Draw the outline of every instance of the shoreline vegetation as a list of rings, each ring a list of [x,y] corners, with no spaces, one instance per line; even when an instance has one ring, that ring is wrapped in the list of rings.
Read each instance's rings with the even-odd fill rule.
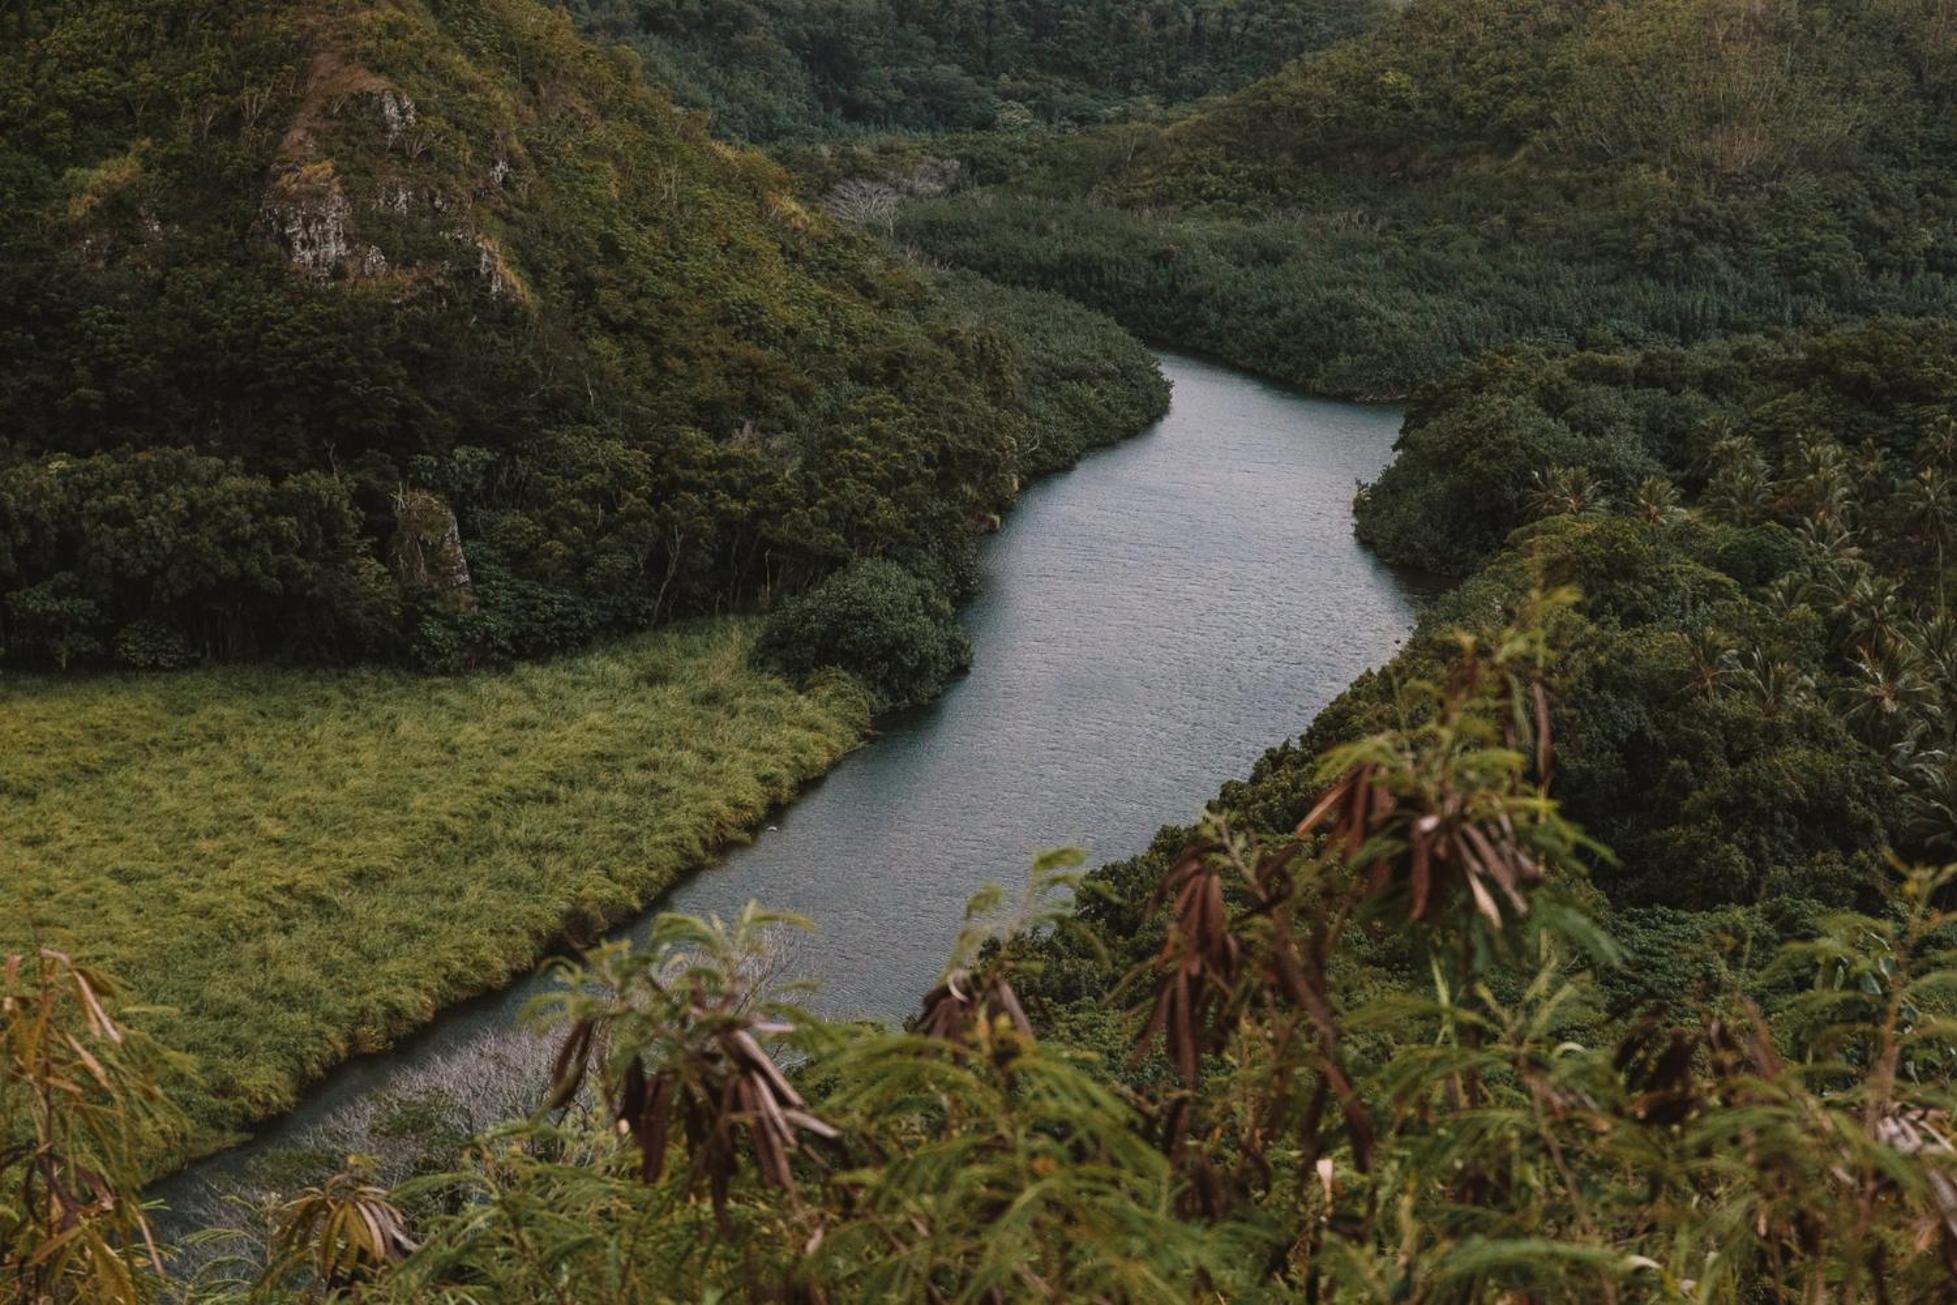
[[[191,1136],[155,1150],[155,1178],[237,1143],[247,1128],[287,1111],[335,1065],[391,1046],[458,1002],[505,987],[562,945],[587,945],[638,913],[684,875],[707,867],[864,741],[885,704],[860,676],[818,666],[786,679],[753,654],[766,622],[739,616],[689,620],[534,662],[449,676],[383,667],[236,665],[93,675],[15,674],[0,682],[0,732],[10,743],[0,774],[0,870],[25,903],[22,927],[45,943],[73,948],[164,1010],[151,1031],[203,1067],[171,1088],[194,1122]],[[1089,452],[1139,433],[1168,410],[1168,386],[1148,352],[1108,320],[1055,297],[952,274],[942,281],[947,321],[1006,329],[1023,353],[1015,399],[1032,434],[1021,454],[1029,482],[1070,468]],[[0,945],[31,942],[10,920]],[[957,576],[941,586],[963,600],[971,583]]]
[[[175,1081],[169,1094],[190,1113],[194,1132],[171,1152],[154,1157],[160,1170],[221,1148],[244,1126],[293,1106],[303,1088],[352,1055],[384,1049],[452,1003],[507,985],[561,943],[591,944],[687,872],[703,867],[862,742],[871,724],[868,695],[848,677],[820,675],[804,691],[749,664],[757,621],[723,617],[626,638],[546,662],[448,679],[384,669],[327,671],[247,666],[84,678],[14,677],[0,687],[0,730],[11,742],[0,776],[0,863],[37,941],[85,955],[160,1010],[146,1024],[161,1041],[197,1058],[199,1073]]]
[[[977,584],[972,550],[1031,480],[1143,428],[1167,409],[1168,388],[1143,345],[1071,301],[934,272],[787,194],[787,176],[757,153],[727,147],[645,85],[635,64],[525,0],[300,10],[247,2],[210,21],[137,23],[107,0],[53,14],[0,14],[0,100],[0,208],[24,217],[0,230],[0,284],[20,310],[0,330],[0,546],[0,955],[38,943],[66,948],[159,1006],[155,1034],[200,1061],[202,1077],[169,1083],[193,1120],[189,1139],[144,1144],[152,1174],[219,1146],[349,1056],[388,1045],[450,1003],[502,985],[559,942],[590,942],[735,839],[860,742],[876,709],[874,677],[800,664],[793,684],[750,657],[764,611],[867,560],[901,566],[945,621]],[[97,81],[155,85],[156,117],[89,96]],[[106,356],[148,362],[96,376]]]
[[[1955,304],[1947,107],[1956,89],[1947,20],[1904,4],[1733,5],[1719,0],[1667,0],[1647,6],[1546,0],[1466,0],[1398,6],[1352,35],[1241,88],[1161,114],[1087,124],[842,139],[789,147],[781,155],[809,190],[886,188],[906,200],[887,220],[897,239],[995,280],[1056,291],[1110,315],[1139,336],[1213,354],[1247,370],[1333,398],[1414,397],[1491,349],[1640,350],[1756,333],[1824,330],[1878,317],[1949,316]]]
[[[674,915],[569,971],[544,1110],[453,1130],[426,1100],[373,1103],[415,1170],[397,1185],[380,1155],[298,1156],[245,1228],[235,1279],[193,1299],[554,1299],[736,1294],[815,1298],[1928,1300],[1957,1279],[1957,619],[1948,602],[1957,519],[1957,27],[1949,4],[1898,0],[1446,0],[1314,5],[1302,26],[1255,0],[1194,1],[1170,24],[1142,0],[911,3],[435,0],[305,8],[77,1],[1,15],[1,184],[0,297],[0,484],[0,656],[36,677],[0,682],[0,873],[25,886],[32,928],[0,931],[0,1261],[36,1300],[142,1300],[165,1271],[132,1194],[186,1107],[193,1148],[290,1101],[297,1083],[624,914],[855,744],[880,708],[934,694],[965,653],[951,614],[978,584],[972,549],[1032,478],[1131,430],[1166,395],[1129,330],[1331,397],[1412,396],[1395,464],[1355,496],[1358,537],[1382,558],[1461,577],[1400,651],[1143,855],[1090,872],[1042,859],[1017,910],[996,890],[975,899],[943,977],[905,1028],[829,1023],[771,998],[762,908],[725,927]],[[234,668],[54,681],[41,669],[255,660],[482,670],[465,678]],[[97,963],[148,1008],[97,999]]]
[[[444,1007],[507,986],[563,944],[586,945],[637,913],[685,874],[706,868],[866,739],[879,701],[856,676],[817,667],[799,689],[752,656],[764,623],[756,617],[700,618],[535,662],[451,677],[384,668],[229,666],[92,676],[16,675],[0,683],[0,727],[11,747],[0,781],[0,861],[25,900],[25,926],[43,942],[74,947],[165,1010],[151,1031],[204,1067],[172,1090],[193,1121],[193,1135],[158,1154],[156,1177],[238,1142],[244,1129],[289,1109],[332,1068],[426,1026]],[[1088,452],[1139,433],[1167,411],[1168,387],[1146,351],[1106,320],[1057,298],[959,275],[946,279],[946,313],[971,321],[1009,323],[1028,355],[1020,394],[1035,434],[1024,460],[1033,479],[1067,470]]]

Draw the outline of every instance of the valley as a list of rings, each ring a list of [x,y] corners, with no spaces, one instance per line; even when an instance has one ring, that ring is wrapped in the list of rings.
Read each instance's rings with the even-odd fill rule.
[[[1956,1281],[1957,622],[1948,605],[1957,498],[1957,13],[1943,0],[471,0],[276,5],[263,0],[68,0],[0,8],[0,1173],[0,1298],[25,1301],[1272,1300],[1809,1302],[1943,1299]]]

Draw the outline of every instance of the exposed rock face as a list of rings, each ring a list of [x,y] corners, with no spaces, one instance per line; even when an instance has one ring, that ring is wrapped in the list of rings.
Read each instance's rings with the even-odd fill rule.
[[[289,261],[297,269],[317,279],[327,279],[353,255],[349,232],[352,209],[330,162],[318,162],[288,169],[275,179],[265,204],[266,217],[285,249]]]
[[[417,112],[414,101],[405,94],[391,87],[383,87],[378,92],[380,109],[387,128],[387,139],[390,146],[396,144],[402,133],[416,124]]]
[[[419,148],[413,134],[420,117],[415,100],[388,81],[328,51],[313,59],[302,103],[280,146],[285,161],[276,167],[264,203],[265,221],[294,269],[316,280],[414,275],[418,269],[410,263],[396,267],[380,245],[359,237],[355,213],[328,148],[335,122],[350,112],[377,114],[385,128],[389,153],[406,156],[409,170]],[[491,296],[530,303],[530,293],[500,242],[471,225],[451,226],[445,234],[473,254],[473,262],[450,262],[444,273],[474,271]],[[437,187],[416,187],[391,168],[370,192],[369,212],[399,217],[445,214],[452,205]],[[515,171],[510,160],[495,155],[478,195],[505,188]]]
[[[414,155],[417,145],[409,135],[420,121],[416,102],[392,83],[328,49],[320,52],[308,67],[301,102],[280,146],[283,162],[277,165],[264,202],[265,220],[282,245],[293,268],[322,281],[342,271],[355,276],[380,277],[390,270],[387,254],[376,244],[355,239],[354,210],[323,140],[332,139],[332,123],[349,112],[377,114],[384,127],[389,150]],[[382,184],[376,207],[402,216],[408,213],[413,193],[406,184]]]
[[[497,242],[487,236],[477,236],[474,242],[479,252],[478,273],[486,282],[491,296],[499,298],[509,295],[521,299],[526,297],[523,288]]]
[[[426,587],[436,593],[445,607],[457,611],[473,611],[478,605],[454,510],[443,498],[431,491],[403,485],[396,497],[397,530],[391,551],[396,575],[406,584]]]

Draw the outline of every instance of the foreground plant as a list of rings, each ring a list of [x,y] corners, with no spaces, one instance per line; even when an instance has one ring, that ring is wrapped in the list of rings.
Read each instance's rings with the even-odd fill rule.
[[[374,1182],[374,1163],[370,1157],[352,1156],[341,1171],[282,1205],[277,1211],[270,1256],[260,1283],[260,1295],[277,1295],[281,1289],[295,1284],[307,1299],[333,1298],[375,1278],[417,1248],[406,1229],[406,1218],[385,1189]]]
[[[156,1084],[164,1066],[182,1066],[116,1017],[114,989],[105,978],[52,947],[0,958],[0,1283],[14,1300],[132,1302],[148,1298],[163,1273],[163,1260],[140,1200],[141,1147],[172,1135],[181,1121]]]
[[[1325,755],[1304,817],[1279,834],[1214,811],[1148,897],[1132,1022],[1055,1026],[1049,964],[1068,982],[1080,955],[1059,944],[1078,855],[1042,859],[1017,910],[995,889],[977,897],[945,971],[905,1030],[823,1020],[787,1001],[771,932],[794,921],[749,907],[733,924],[662,916],[645,948],[601,948],[547,1006],[563,1037],[541,1110],[480,1139],[459,1171],[417,1179],[387,1196],[353,1173],[286,1206],[288,1260],[260,1292],[401,1300],[629,1302],[660,1298],[1181,1301],[1213,1299],[1691,1302],[1927,1301],[1957,1296],[1957,1171],[1951,1086],[1957,1065],[1957,870],[1901,870],[1888,910],[1830,916],[1747,981],[1644,1009],[1605,1002],[1603,976],[1618,960],[1587,872],[1610,857],[1563,816],[1549,789],[1560,764],[1550,724],[1565,592],[1538,595],[1511,629],[1459,641],[1435,675],[1401,685],[1397,723]],[[1130,1042],[1126,1065],[1070,1046],[1064,1031]]]
[[[1590,972],[1615,952],[1584,910],[1583,858],[1603,855],[1561,817],[1546,792],[1551,759],[1541,644],[1514,630],[1489,645],[1466,641],[1445,683],[1408,686],[1407,725],[1331,753],[1323,764],[1324,795],[1289,839],[1268,843],[1215,820],[1154,896],[1168,935],[1143,975],[1156,993],[1141,1043],[1160,1043],[1183,1089],[1163,1103],[1166,1145],[1207,1217],[1251,1206],[1290,1230],[1269,1275],[1309,1299],[1482,1300],[1929,1300],[1957,1290],[1957,1155],[1950,1143],[1951,1069],[1957,1066],[1957,940],[1943,906],[1956,871],[1908,873],[1894,917],[1840,915],[1815,940],[1790,947],[1763,982],[1810,984],[1770,1021],[1742,997],[1615,1022],[1600,1011]],[[1355,945],[1377,958],[1363,971],[1350,963]]]

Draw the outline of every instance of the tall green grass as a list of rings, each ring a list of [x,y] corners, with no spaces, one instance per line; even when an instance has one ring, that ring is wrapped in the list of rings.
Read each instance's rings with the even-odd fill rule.
[[[805,692],[748,666],[753,624],[727,619],[683,626],[551,662],[465,678],[432,679],[395,672],[224,668],[169,675],[0,680],[0,951],[38,937],[107,968],[143,999],[172,1009],[153,1018],[153,1032],[198,1058],[202,1079],[175,1092],[201,1129],[191,1148],[208,1149],[245,1122],[290,1106],[303,1085],[349,1054],[382,1048],[450,1002],[509,981],[559,938],[588,939],[706,860],[857,744],[868,726],[867,698],[851,681],[818,682]]]

